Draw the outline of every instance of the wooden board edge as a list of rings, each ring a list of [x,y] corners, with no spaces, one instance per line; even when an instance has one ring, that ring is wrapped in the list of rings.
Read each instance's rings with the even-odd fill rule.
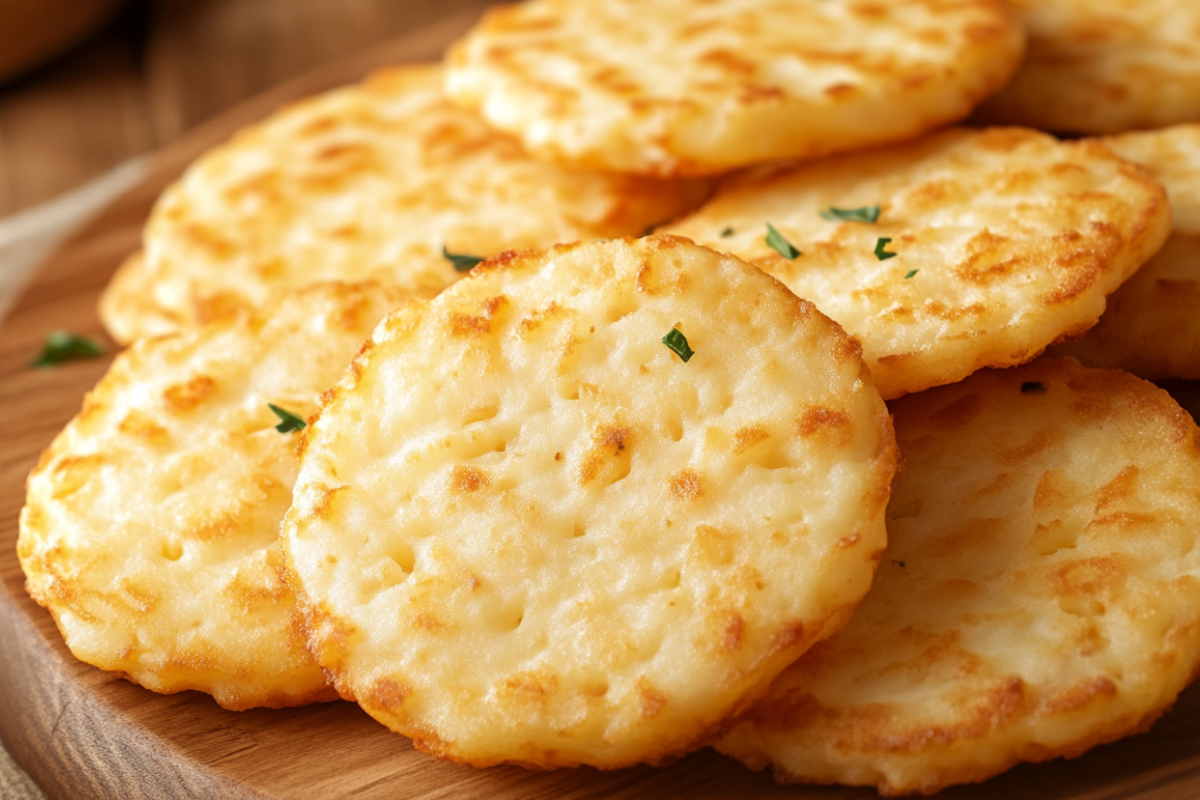
[[[191,766],[186,760],[170,757],[169,748],[162,742],[120,722],[119,713],[92,696],[89,686],[69,679],[70,670],[59,654],[52,651],[5,585],[0,602],[0,678],[0,739],[16,762],[51,800],[73,800],[86,797],[158,800],[165,797],[228,798],[232,800],[250,800],[256,796],[212,770]],[[54,690],[47,693],[47,677]],[[12,702],[15,697],[25,698],[23,703]]]

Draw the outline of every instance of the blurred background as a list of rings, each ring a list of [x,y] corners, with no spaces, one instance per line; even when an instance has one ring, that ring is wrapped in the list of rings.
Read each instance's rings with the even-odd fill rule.
[[[480,10],[491,3],[483,0],[0,0],[0,219],[50,199],[131,159],[159,148],[220,111],[300,73],[455,14]]]

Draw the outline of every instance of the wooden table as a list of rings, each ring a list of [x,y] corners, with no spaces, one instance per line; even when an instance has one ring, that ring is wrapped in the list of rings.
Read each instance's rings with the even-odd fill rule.
[[[218,112],[311,68],[449,16],[491,4],[488,0],[136,0],[98,36],[74,52],[16,82],[0,87],[0,218],[42,202],[134,156],[161,148]]]

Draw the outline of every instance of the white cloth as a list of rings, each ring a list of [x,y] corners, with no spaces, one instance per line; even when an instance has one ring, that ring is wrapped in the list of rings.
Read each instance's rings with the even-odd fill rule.
[[[33,782],[15,763],[4,748],[0,746],[0,800],[45,800],[45,797]]]
[[[147,161],[142,157],[126,163],[98,178],[46,204],[27,210],[0,222],[0,320],[4,317],[36,266],[59,244],[93,214],[131,187],[147,173]],[[0,800],[45,800],[45,796],[32,781],[15,763],[7,752],[0,745]]]
[[[145,157],[126,162],[109,172],[47,203],[27,210],[0,222],[0,320],[4,317],[19,291],[40,261],[83,222],[134,184],[146,174],[148,166]]]

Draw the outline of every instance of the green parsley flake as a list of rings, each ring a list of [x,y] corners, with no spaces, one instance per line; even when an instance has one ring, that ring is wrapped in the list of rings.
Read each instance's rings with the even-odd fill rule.
[[[789,242],[768,222],[766,225],[768,233],[765,239],[766,244],[781,255],[789,260],[793,260],[803,254]]]
[[[449,252],[444,245],[442,249],[442,254],[445,259],[450,261],[456,271],[461,272],[467,272],[484,260],[484,258],[461,254],[454,254]]]
[[[821,217],[829,221],[842,221],[861,222],[873,224],[877,222],[881,210],[879,205],[848,209],[832,207],[819,212]]]
[[[918,273],[919,269],[911,269],[904,275],[904,279],[910,279]]]
[[[733,235],[735,231],[732,226],[727,226],[720,232],[719,236],[722,238],[727,238]]]
[[[39,369],[52,367],[67,361],[98,358],[104,354],[104,347],[97,341],[66,331],[54,331],[49,334],[41,352],[29,365]]]
[[[307,424],[304,419],[293,413],[273,404],[268,404],[269,407],[282,422],[274,428],[281,433],[288,433],[296,431],[301,431],[306,428]]]
[[[1039,393],[1045,393],[1047,390],[1045,386],[1040,382],[1023,382],[1021,386],[1021,391],[1024,394]]]
[[[874,249],[874,253],[879,260],[884,261],[897,256],[897,253],[885,252],[884,248],[893,241],[891,238],[883,237],[879,237]]]
[[[668,334],[663,337],[661,341],[665,345],[673,352],[681,358],[683,362],[687,363],[694,354],[694,352],[690,347],[684,334],[677,329],[673,328]]]

